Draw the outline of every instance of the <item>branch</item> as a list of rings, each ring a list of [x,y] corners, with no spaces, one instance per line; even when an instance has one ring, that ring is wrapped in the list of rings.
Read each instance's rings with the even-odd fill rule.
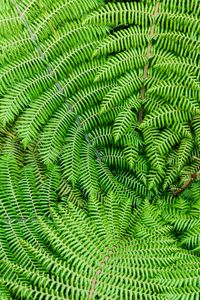
[[[191,175],[191,178],[185,182],[182,186],[174,191],[173,190],[173,195],[176,196],[177,196],[190,186],[194,180],[195,180],[199,177],[197,176],[200,176],[200,172],[199,171]],[[199,168],[200,170],[200,167]]]

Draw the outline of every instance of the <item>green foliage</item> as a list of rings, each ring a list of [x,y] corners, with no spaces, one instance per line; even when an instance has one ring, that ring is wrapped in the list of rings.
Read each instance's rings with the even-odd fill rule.
[[[199,63],[200,45],[200,13],[199,0],[54,0],[2,0],[0,6],[0,155],[0,300],[45,299],[112,299],[139,299],[194,300],[199,299],[199,283],[200,225],[199,217],[200,199],[200,71]]]
[[[15,232],[18,249],[20,244],[21,255],[15,255],[15,262],[8,258],[14,250],[7,249],[2,258],[1,271],[2,276],[1,281],[2,289],[8,293],[8,299],[28,299],[36,297],[55,297],[59,299],[93,299],[97,297],[109,299],[129,299],[133,297],[146,297],[146,299],[186,299],[190,296],[197,300],[198,290],[198,273],[199,261],[195,255],[191,254],[186,250],[181,250],[173,238],[172,227],[164,224],[155,208],[146,200],[132,215],[132,205],[131,200],[123,196],[119,199],[112,193],[105,197],[91,197],[85,210],[78,208],[70,201],[65,209],[61,205],[57,210],[50,208],[51,215],[48,219],[43,216],[37,216],[37,230],[32,220],[25,220],[22,229],[22,236],[26,230],[25,225],[31,228],[32,239],[25,240],[16,230],[15,224],[4,225]],[[35,245],[34,236],[38,233],[44,238]],[[183,287],[187,283],[187,290]]]

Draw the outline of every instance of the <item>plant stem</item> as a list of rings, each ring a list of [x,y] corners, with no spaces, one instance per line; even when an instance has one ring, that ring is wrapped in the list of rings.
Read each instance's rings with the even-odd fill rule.
[[[180,188],[176,189],[173,193],[174,197],[175,196],[181,195],[179,194],[181,193],[191,185],[193,181],[197,179],[198,177],[199,175],[200,177],[200,173],[199,171],[191,175],[191,178],[184,183]],[[200,167],[199,168],[200,170]]]
[[[108,260],[109,260],[110,256],[113,252],[112,250],[109,250],[109,255],[106,255],[101,262],[99,267],[95,272],[94,276],[92,280],[91,287],[89,291],[88,300],[90,300],[95,299],[93,298],[97,282],[97,278],[100,274],[102,270],[103,267]]]
[[[155,8],[154,15],[153,13],[153,18],[154,20],[152,25],[149,30],[149,38],[150,38],[148,43],[146,57],[147,61],[145,67],[144,65],[143,82],[144,80],[144,83],[148,76],[149,66],[149,60],[151,56],[152,44],[152,39],[155,35],[155,22],[156,18],[159,13],[160,6],[160,2],[157,2]],[[140,96],[143,102],[144,98],[145,100],[146,94],[145,96],[146,89],[145,82],[142,87],[140,92]],[[144,105],[142,105],[142,106],[139,113],[138,119],[139,123],[141,123],[144,117]]]

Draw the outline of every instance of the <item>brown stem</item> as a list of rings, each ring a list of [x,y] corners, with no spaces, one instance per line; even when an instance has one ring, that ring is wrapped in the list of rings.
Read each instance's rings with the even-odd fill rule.
[[[138,118],[138,122],[141,123],[144,117],[144,105],[142,105],[140,110]]]
[[[196,173],[192,174],[190,179],[185,182],[180,188],[176,189],[173,193],[174,197],[175,196],[181,195],[179,194],[181,193],[191,185],[193,181],[197,179],[200,175],[199,171]],[[200,167],[199,168],[200,170]]]
[[[88,300],[92,300],[95,298],[93,298],[97,282],[97,278],[100,274],[103,267],[110,257],[110,255],[114,252],[111,250],[109,250],[109,255],[106,255],[100,263],[100,266],[99,267],[95,272],[94,276],[92,280],[91,287],[89,291]]]
[[[148,77],[149,64],[149,60],[151,56],[152,44],[152,38],[154,37],[155,33],[155,19],[159,13],[160,3],[161,2],[157,2],[155,8],[154,14],[153,15],[154,21],[149,31],[149,35],[150,39],[147,47],[147,51],[146,55],[147,61],[146,65],[144,67],[143,80],[144,82],[147,77]],[[138,119],[139,123],[141,123],[144,117],[144,106],[143,104],[139,113]],[[146,87],[144,83],[143,85],[140,92],[140,96],[143,101],[145,98]]]

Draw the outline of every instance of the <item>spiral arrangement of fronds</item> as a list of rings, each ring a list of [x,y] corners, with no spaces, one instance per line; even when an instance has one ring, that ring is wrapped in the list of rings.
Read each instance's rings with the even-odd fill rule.
[[[91,300],[96,299],[124,300],[128,299],[199,300],[200,246],[200,115],[200,9],[199,0],[124,0],[117,1],[89,0],[1,0],[0,7],[0,154],[0,300],[47,299]]]

